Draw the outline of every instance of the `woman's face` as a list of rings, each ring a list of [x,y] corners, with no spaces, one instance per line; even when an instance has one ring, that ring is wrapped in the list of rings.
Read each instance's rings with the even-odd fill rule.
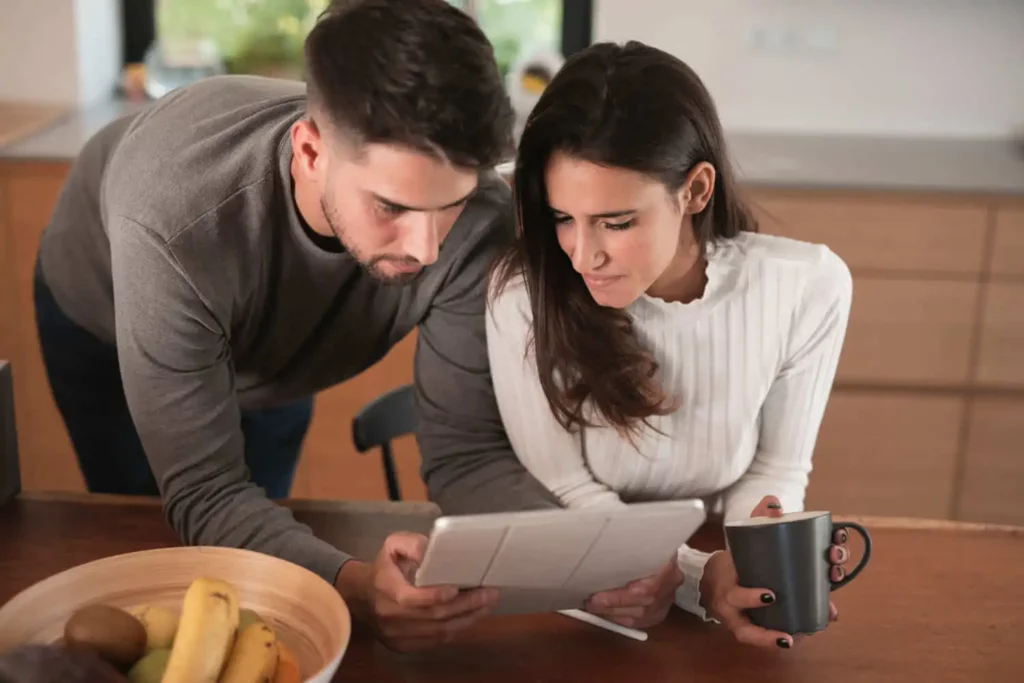
[[[554,216],[559,244],[599,305],[624,309],[645,292],[662,297],[669,283],[678,283],[699,260],[700,252],[692,230],[691,214],[704,208],[713,186],[714,173],[709,164],[698,165],[677,195],[670,194],[661,183],[635,171],[602,166],[557,152],[550,159],[545,170],[548,203]]]

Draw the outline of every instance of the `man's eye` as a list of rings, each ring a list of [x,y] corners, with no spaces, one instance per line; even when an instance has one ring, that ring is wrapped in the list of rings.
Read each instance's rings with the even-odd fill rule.
[[[404,213],[404,209],[400,207],[393,206],[388,204],[378,203],[378,208],[380,212],[386,215],[391,216],[396,216],[400,215]]]

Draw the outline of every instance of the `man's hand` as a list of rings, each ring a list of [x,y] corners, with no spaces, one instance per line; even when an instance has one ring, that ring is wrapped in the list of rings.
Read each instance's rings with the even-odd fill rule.
[[[597,593],[590,598],[585,606],[587,611],[624,626],[632,628],[646,628],[656,625],[664,620],[673,604],[676,590],[683,582],[684,577],[673,557],[657,574],[632,582],[621,588]]]
[[[408,652],[430,648],[444,642],[490,612],[497,603],[497,591],[493,589],[478,589],[462,592],[451,586],[415,587],[410,582],[412,573],[422,560],[427,538],[417,534],[399,532],[389,536],[372,564],[351,560],[344,564],[334,584],[352,610],[354,618],[369,624],[384,645],[395,651]]]

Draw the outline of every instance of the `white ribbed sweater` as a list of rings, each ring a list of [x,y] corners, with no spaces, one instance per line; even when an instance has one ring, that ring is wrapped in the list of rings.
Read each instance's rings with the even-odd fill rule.
[[[488,353],[497,402],[511,443],[522,464],[566,506],[621,505],[628,501],[701,498],[728,519],[747,517],[764,495],[776,495],[787,512],[802,510],[817,434],[834,378],[851,306],[852,280],[845,263],[826,247],[763,234],[746,233],[713,246],[708,256],[706,289],[701,299],[685,304],[643,296],[628,307],[638,335],[660,364],[659,381],[670,394],[680,399],[680,408],[672,414],[650,420],[664,436],[648,430],[638,442],[640,453],[609,426],[585,430],[581,436],[567,432],[555,421],[540,385],[533,355],[525,353],[532,318],[525,288],[518,280],[492,300],[487,318]],[[684,545],[676,556],[686,579],[676,598],[678,606],[707,619],[699,603],[699,584],[708,555]]]

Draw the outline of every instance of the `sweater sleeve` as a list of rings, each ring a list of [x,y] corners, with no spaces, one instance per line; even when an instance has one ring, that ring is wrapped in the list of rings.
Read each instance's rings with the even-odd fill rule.
[[[779,499],[785,512],[802,511],[818,432],[830,394],[847,328],[852,299],[852,279],[846,264],[832,252],[822,247],[822,257],[813,268],[803,287],[801,300],[795,307],[786,356],[761,407],[759,441],[751,467],[723,494],[725,521],[748,518],[764,496],[773,495]],[[678,560],[687,581],[677,594],[677,605],[707,620],[704,609],[700,605],[699,583],[709,554],[685,547],[680,549]]]
[[[421,454],[422,472],[430,497],[446,514],[466,514],[559,507],[556,498],[529,473],[513,452],[498,407],[488,359],[484,318],[488,269],[511,232],[506,211],[474,207],[474,213],[465,215],[465,220],[480,221],[477,238],[461,255],[451,277],[435,299],[425,319],[419,325],[414,374],[416,402],[419,419],[416,435]]]
[[[274,555],[308,568],[332,584],[349,555],[316,537],[308,527],[295,520],[290,511],[269,499],[261,488],[250,480],[246,464],[228,333],[175,257],[167,242],[150,230],[128,219],[116,218],[110,229],[118,359],[128,407],[159,487],[166,516],[185,543],[246,548]]]
[[[535,357],[529,344],[532,319],[527,291],[521,280],[514,280],[497,296],[492,298],[486,317],[487,350],[497,404],[514,452],[527,469],[556,496],[564,507],[583,507],[601,505],[624,505],[617,494],[607,486],[597,481],[584,461],[581,442],[578,435],[564,429],[552,412],[539,380]]]

